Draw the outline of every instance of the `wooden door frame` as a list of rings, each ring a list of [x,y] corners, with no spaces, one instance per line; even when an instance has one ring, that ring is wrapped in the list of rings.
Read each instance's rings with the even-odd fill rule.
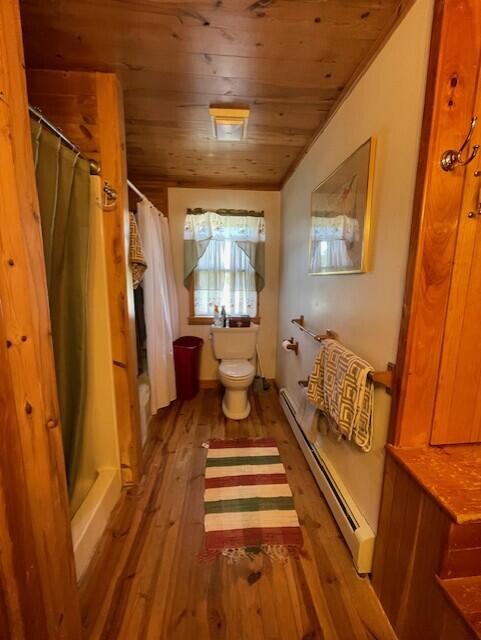
[[[430,440],[454,255],[466,173],[468,169],[460,167],[449,173],[444,172],[439,163],[444,150],[460,147],[467,133],[473,112],[476,96],[476,76],[481,50],[481,8],[478,0],[435,0],[431,46],[414,203],[408,264],[397,360],[397,370],[391,417],[390,442],[399,446],[427,446]],[[477,143],[481,141],[481,128],[478,124]]]
[[[0,455],[0,637],[24,640],[35,638],[58,640],[81,640],[83,636],[71,533],[71,527],[61,434],[42,239],[30,134],[22,39],[18,0],[1,0],[0,5],[0,156],[2,163],[0,174],[0,384],[0,422],[2,429]],[[123,323],[122,335],[127,343],[115,368],[128,378],[121,397],[127,409],[120,412],[125,443],[122,464],[124,483],[137,482],[141,473],[141,448],[139,430],[126,431],[133,424],[138,427],[138,394],[133,392],[136,360],[131,297],[124,292],[128,285],[127,253],[128,241],[128,216],[124,133],[118,83],[114,74],[92,74],[113,134],[100,140],[100,153],[110,157],[104,164],[105,176],[117,189],[120,198],[109,216],[114,223],[106,233],[107,246],[117,274],[117,287],[112,294],[115,300],[115,322]]]
[[[102,178],[115,188],[117,195],[113,208],[104,214],[104,226],[113,362],[113,368],[117,414],[117,429],[119,444],[122,482],[125,487],[140,482],[143,471],[143,453],[141,437],[139,395],[137,378],[138,370],[135,318],[134,292],[129,261],[129,198],[128,194],[126,146],[124,124],[123,95],[117,74],[95,72],[95,77],[98,123],[99,147]]]
[[[0,637],[24,640],[32,638],[78,640],[82,638],[80,611],[72,545],[65,470],[61,436],[40,221],[28,116],[21,27],[17,0],[1,0],[0,5],[0,157],[2,162],[0,180],[0,468]]]
[[[140,414],[137,375],[137,363],[135,313],[131,272],[128,261],[129,247],[129,203],[127,189],[127,169],[122,90],[117,75],[113,73],[85,71],[68,71],[37,69],[27,69],[29,95],[35,105],[57,126],[68,133],[70,139],[88,156],[100,162],[102,180],[107,182],[116,190],[117,198],[109,210],[104,211],[103,222],[108,286],[110,327],[117,420],[117,426],[122,482],[126,486],[138,483],[142,475],[143,457],[140,427]]]

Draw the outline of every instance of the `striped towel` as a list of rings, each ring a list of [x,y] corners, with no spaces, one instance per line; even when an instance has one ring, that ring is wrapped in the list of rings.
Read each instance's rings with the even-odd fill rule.
[[[205,546],[207,555],[224,555],[233,560],[264,553],[274,558],[283,558],[302,547],[302,535],[291,492],[275,440],[267,438],[257,439],[244,438],[236,440],[210,440],[206,463],[204,500],[205,508]]]
[[[374,389],[373,382],[368,375],[374,369],[371,365],[335,340],[327,339],[322,341],[320,350],[315,362],[313,370],[310,376],[306,397],[332,421],[340,434],[351,440],[365,452],[371,450],[372,438],[372,422]]]
[[[142,241],[139,233],[135,215],[131,212],[129,212],[129,262],[132,274],[133,288],[135,289],[139,286],[143,279],[145,270],[148,269],[143,250]]]

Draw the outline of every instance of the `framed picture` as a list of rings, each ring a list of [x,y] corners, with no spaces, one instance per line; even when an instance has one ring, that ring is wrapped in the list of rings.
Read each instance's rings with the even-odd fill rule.
[[[370,224],[372,200],[375,142],[374,138],[370,138],[349,157],[312,192],[309,261],[309,275],[355,274],[367,271]]]

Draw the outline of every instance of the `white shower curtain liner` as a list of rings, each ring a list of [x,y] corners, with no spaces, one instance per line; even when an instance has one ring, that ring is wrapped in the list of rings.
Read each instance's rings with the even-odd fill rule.
[[[146,261],[148,266],[143,279],[145,320],[147,337],[147,357],[151,391],[151,410],[152,416],[161,408],[166,406],[176,398],[175,372],[173,354],[173,342],[179,335],[179,313],[168,222],[162,214],[147,200],[143,200],[137,204],[139,228],[143,244]]]

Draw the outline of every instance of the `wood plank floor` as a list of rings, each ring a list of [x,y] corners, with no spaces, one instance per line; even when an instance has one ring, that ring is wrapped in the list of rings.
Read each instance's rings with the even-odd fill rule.
[[[221,392],[215,389],[203,389],[193,401],[174,404],[154,425],[154,437],[149,448],[147,472],[140,487],[127,491],[112,517],[111,523],[81,586],[83,620],[86,639],[227,640],[323,640],[394,639],[393,634],[368,580],[358,576],[335,523],[312,477],[278,402],[276,391],[272,387],[269,392],[252,396],[252,411],[249,418],[240,422],[227,420],[220,409]],[[224,557],[210,562],[198,559],[203,540],[203,479],[206,451],[201,444],[211,437],[234,438],[247,435],[275,437],[288,475],[304,536],[304,546],[300,558],[290,558],[286,563],[272,562],[265,557],[230,565]]]

